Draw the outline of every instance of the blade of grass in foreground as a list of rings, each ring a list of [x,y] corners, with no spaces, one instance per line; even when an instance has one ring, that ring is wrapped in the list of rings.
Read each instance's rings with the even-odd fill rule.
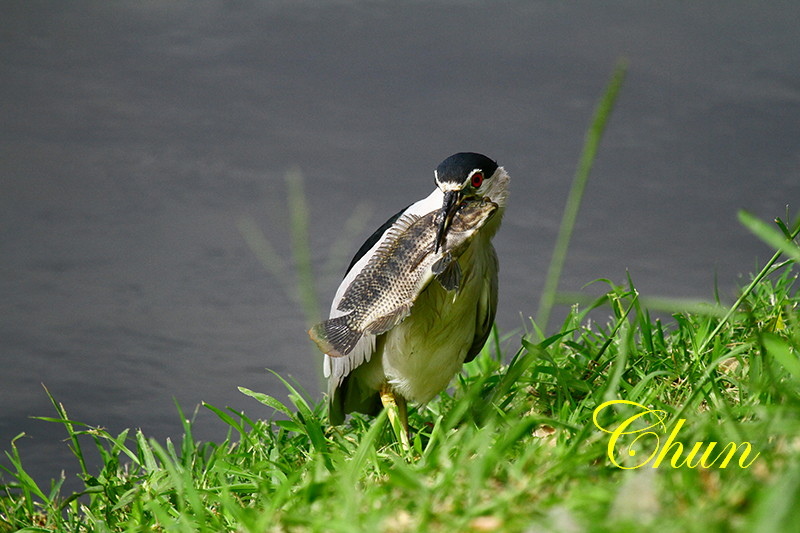
[[[800,261],[800,246],[794,243],[793,239],[797,236],[797,232],[800,227],[800,220],[795,223],[795,227],[790,231],[784,222],[779,218],[774,221],[782,229],[775,228],[746,211],[740,210],[738,214],[739,221],[753,233],[771,247],[785,254],[796,261]]]
[[[554,305],[559,282],[566,258],[567,251],[588,179],[598,148],[624,79],[627,69],[626,61],[619,61],[603,96],[595,111],[591,126],[587,134],[577,171],[575,175],[562,218],[555,247],[548,270],[537,314],[537,321],[542,330],[546,331],[552,309]]]
[[[767,276],[791,261],[775,266],[782,254],[784,246],[780,246],[772,257],[742,292],[740,296],[712,331],[706,335],[695,351],[697,355],[703,354],[717,336],[728,323],[742,304],[762,281]],[[711,369],[717,365],[710,365],[708,370],[704,375],[702,386],[697,386],[694,393],[687,400],[675,416],[676,420],[680,419],[693,404],[693,399],[704,390],[705,383],[709,378]],[[745,213],[740,213],[740,221],[758,236],[762,236],[766,232],[763,223],[758,223],[754,217]],[[790,234],[786,238],[786,242],[794,246],[792,242],[800,233],[800,221],[797,221]]]
[[[786,247],[782,241],[776,252],[759,273],[745,289],[714,330],[708,335],[698,351],[698,353],[702,353],[716,335],[724,326],[747,297],[751,294],[754,289],[761,281],[766,276],[773,271],[773,267],[783,253],[784,248],[791,249],[790,245],[797,247],[791,241],[797,237],[800,232],[800,221],[796,223],[790,236],[785,239]],[[746,213],[740,212],[740,220],[759,237],[763,237],[765,233],[763,225],[756,222],[761,222]],[[771,240],[767,239],[769,245]]]

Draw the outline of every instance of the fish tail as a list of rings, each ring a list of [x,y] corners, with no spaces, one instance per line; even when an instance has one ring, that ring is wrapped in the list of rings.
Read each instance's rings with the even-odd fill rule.
[[[308,332],[309,336],[317,345],[322,352],[332,357],[341,357],[350,353],[363,334],[361,331],[352,328],[350,317],[347,315],[326,320],[312,327]]]

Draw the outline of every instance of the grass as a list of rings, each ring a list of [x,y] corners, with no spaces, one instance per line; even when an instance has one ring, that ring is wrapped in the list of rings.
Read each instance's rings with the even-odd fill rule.
[[[580,208],[583,196],[598,149],[627,72],[627,65],[625,61],[619,61],[603,96],[597,106],[591,123],[588,129],[580,159],[566,203],[550,264],[548,268],[536,318],[540,325],[546,329],[556,300],[560,277],[564,267],[568,248]]]
[[[138,432],[125,431],[117,435],[70,420],[65,408],[53,399],[56,416],[47,420],[64,426],[86,487],[78,494],[64,495],[58,490],[63,479],[41,488],[29,477],[13,443],[7,453],[11,464],[0,500],[0,531],[471,531],[576,531],[691,530],[787,531],[797,523],[800,492],[800,300],[788,261],[767,268],[726,320],[717,313],[675,313],[671,327],[651,319],[631,281],[622,286],[609,284],[607,293],[590,307],[572,309],[557,334],[535,343],[533,332],[522,337],[513,357],[506,365],[498,348],[515,341],[497,336],[447,391],[423,411],[412,410],[411,425],[417,429],[410,452],[398,446],[384,418],[353,417],[345,427],[328,427],[323,403],[310,402],[287,381],[288,405],[271,396],[243,389],[243,393],[264,405],[258,414],[277,413],[269,421],[205,405],[229,426],[228,438],[218,443],[196,441],[184,414],[184,438],[160,443]],[[687,451],[695,442],[750,443],[758,455],[748,468],[739,467],[737,456],[727,468],[672,467],[668,457],[659,468],[620,469],[609,458],[609,437],[593,421],[595,409],[605,401],[621,398],[664,411],[666,426],[658,432],[662,443],[679,418],[685,420],[678,438]],[[632,459],[627,454],[630,439],[612,454],[623,466],[636,464],[658,445],[652,436],[642,439],[640,454]],[[601,426],[612,428],[637,411],[621,407],[600,412]],[[103,466],[94,472],[85,464],[87,446],[100,451]],[[607,324],[586,321],[587,313],[602,306],[612,311]]]
[[[356,416],[340,427],[327,426],[324,402],[310,400],[287,381],[288,401],[242,388],[257,415],[204,405],[229,427],[222,442],[201,442],[193,436],[193,423],[178,409],[183,425],[183,438],[160,442],[132,429],[118,434],[71,420],[64,406],[51,396],[55,416],[41,419],[64,427],[84,489],[76,493],[62,492],[63,477],[41,486],[32,479],[13,441],[6,452],[9,467],[0,472],[0,531],[343,531],[562,531],[789,531],[798,524],[800,493],[800,301],[793,265],[799,256],[795,241],[800,225],[779,220],[775,228],[743,212],[741,222],[777,250],[732,306],[693,303],[682,311],[674,310],[666,324],[653,316],[630,276],[623,285],[607,281],[605,294],[590,304],[573,306],[554,335],[534,321],[522,336],[503,336],[496,330],[479,357],[425,410],[411,409],[410,424],[416,429],[410,451],[398,445],[384,415],[375,418]],[[719,443],[702,466],[681,465],[696,442]],[[654,411],[637,419],[611,449],[612,431],[645,408]],[[719,452],[729,443],[742,444],[725,469]],[[245,224],[250,240],[269,256],[269,244],[259,240],[251,224]],[[658,449],[669,452],[657,469],[654,458],[634,469]],[[597,411],[607,402],[623,399],[641,405],[617,404]],[[86,457],[99,452],[100,467],[93,467]],[[301,256],[306,243],[295,233],[295,244]],[[675,428],[680,429],[671,448],[666,441]],[[312,286],[297,299],[310,303]],[[609,318],[605,322],[589,319],[602,311]],[[753,446],[745,459],[743,443]]]

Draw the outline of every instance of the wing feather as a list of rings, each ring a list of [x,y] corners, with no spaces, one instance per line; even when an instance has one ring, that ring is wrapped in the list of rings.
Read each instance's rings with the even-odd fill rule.
[[[486,342],[490,334],[495,319],[498,299],[498,261],[496,253],[492,245],[490,243],[489,248],[490,255],[489,260],[493,264],[493,268],[487,269],[488,282],[483,285],[484,288],[480,296],[476,317],[476,329],[473,343],[467,353],[465,362],[471,361],[479,354]]]

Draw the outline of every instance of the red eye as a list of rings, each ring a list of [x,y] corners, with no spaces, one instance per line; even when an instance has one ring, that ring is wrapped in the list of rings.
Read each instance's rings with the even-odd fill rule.
[[[476,189],[480,187],[483,181],[484,177],[482,172],[479,171],[472,174],[471,179],[471,183],[472,187]]]

